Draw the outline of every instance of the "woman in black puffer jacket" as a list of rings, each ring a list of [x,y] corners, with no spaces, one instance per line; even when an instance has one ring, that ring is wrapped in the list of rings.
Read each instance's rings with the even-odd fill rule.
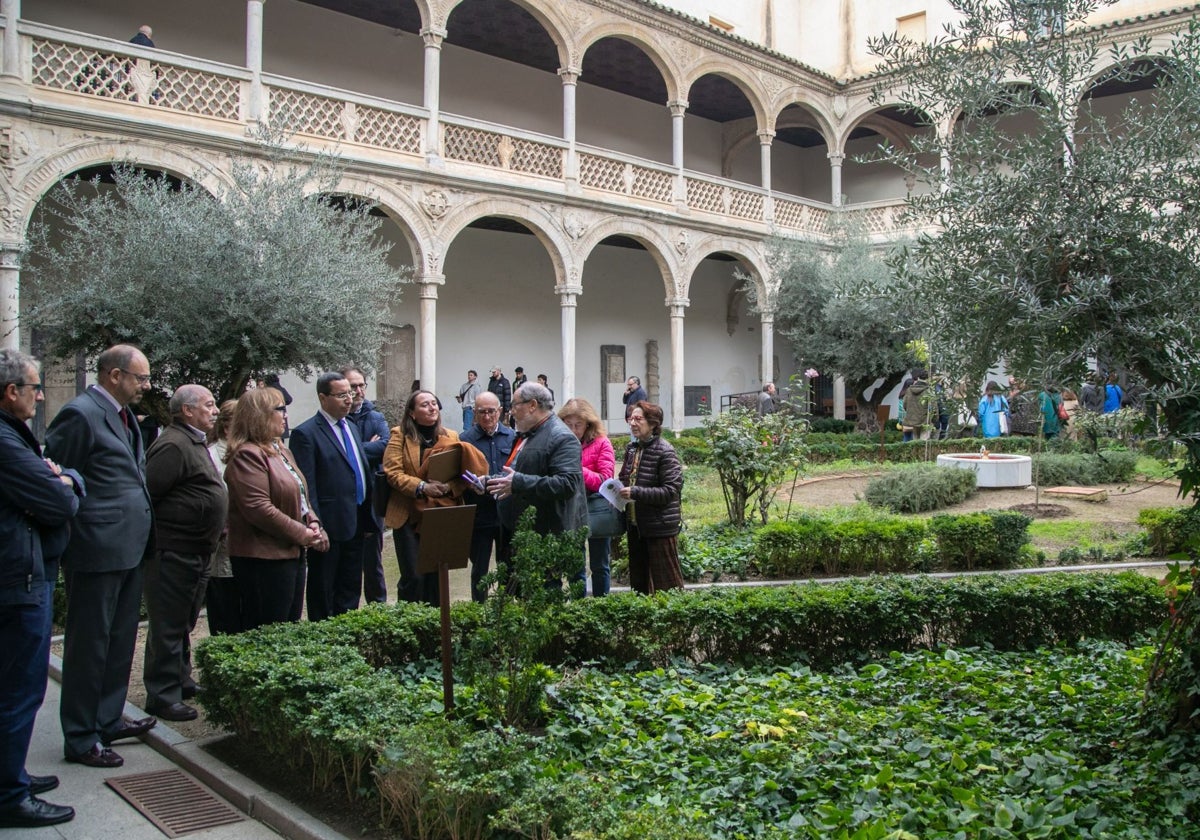
[[[683,482],[682,465],[673,447],[661,437],[663,412],[660,406],[643,400],[638,402],[628,418],[632,439],[626,450],[619,478],[624,486],[619,494],[632,502],[625,508],[629,564],[630,585],[636,591],[648,595],[664,589],[684,588],[677,548],[677,538],[681,525],[681,493]]]

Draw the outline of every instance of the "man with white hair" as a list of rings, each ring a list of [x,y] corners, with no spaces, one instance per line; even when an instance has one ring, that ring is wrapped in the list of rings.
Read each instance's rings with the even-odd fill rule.
[[[154,546],[146,562],[145,591],[149,622],[143,674],[147,712],[170,721],[188,721],[197,718],[197,710],[183,702],[200,691],[192,676],[190,639],[203,605],[213,555],[225,526],[228,500],[224,482],[207,449],[207,437],[213,431],[219,411],[212,393],[204,386],[189,384],[178,387],[167,404],[173,420],[147,451],[146,479],[155,515]]]

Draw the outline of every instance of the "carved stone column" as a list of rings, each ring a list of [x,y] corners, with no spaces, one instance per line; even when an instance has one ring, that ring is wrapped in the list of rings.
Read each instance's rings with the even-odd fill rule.
[[[419,290],[419,301],[418,354],[419,364],[418,375],[422,389],[436,394],[436,306],[439,286],[445,284],[445,274],[431,272],[420,275],[417,279]]]
[[[564,170],[564,178],[569,189],[577,185],[578,173],[578,165],[576,143],[576,97],[577,87],[580,71],[576,68],[568,67],[557,70],[563,85],[563,137],[568,146]]]
[[[686,206],[687,196],[685,179],[683,174],[684,164],[684,119],[688,105],[686,101],[674,100],[667,103],[672,119],[672,165],[676,171],[675,196],[676,203]]]
[[[11,349],[20,349],[19,313],[20,309],[20,262],[21,250],[15,243],[0,243],[0,347]]]
[[[836,207],[840,207],[844,205],[842,187],[842,166],[846,155],[839,152],[831,152],[826,155],[830,161],[831,171],[831,204]]]
[[[246,47],[246,67],[251,72],[246,118],[250,124],[265,121],[265,98],[262,77],[264,0],[247,0]]]
[[[775,132],[771,130],[764,130],[756,133],[760,141],[761,181],[762,188],[766,193],[764,200],[764,221],[769,223],[774,221],[774,213],[772,189],[772,176],[771,149]]]
[[[4,15],[5,23],[2,45],[3,51],[3,62],[0,68],[0,74],[6,77],[20,78],[20,53],[17,23],[21,14],[21,5],[20,0],[0,0],[0,14]]]
[[[833,419],[846,420],[846,394],[845,381],[844,377],[839,376],[834,378],[832,385],[833,391]]]
[[[560,299],[561,331],[562,380],[557,402],[560,405],[573,398],[575,385],[577,297],[583,290],[576,282],[557,286],[555,290]]]
[[[672,381],[670,428],[677,433],[684,429],[685,410],[684,389],[685,376],[684,365],[684,312],[690,301],[686,298],[674,298],[667,301],[670,312],[671,368]]]
[[[763,384],[774,380],[774,356],[773,352],[774,332],[774,312],[764,311],[761,315],[761,378]]]
[[[427,28],[421,30],[420,34],[424,42],[424,105],[429,114],[426,128],[425,149],[427,163],[438,165],[442,164],[440,140],[440,54],[442,43],[448,32],[443,28]]]

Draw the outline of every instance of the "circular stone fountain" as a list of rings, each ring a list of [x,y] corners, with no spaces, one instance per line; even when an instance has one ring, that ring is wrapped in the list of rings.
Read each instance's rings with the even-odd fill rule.
[[[1029,456],[1022,455],[1002,454],[955,453],[938,455],[936,465],[954,468],[972,470],[976,472],[977,488],[1026,487],[1032,483],[1032,462]]]

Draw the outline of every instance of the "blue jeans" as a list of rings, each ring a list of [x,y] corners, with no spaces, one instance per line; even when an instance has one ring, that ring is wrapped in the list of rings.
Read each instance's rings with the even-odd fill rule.
[[[46,583],[41,605],[0,605],[0,811],[16,806],[29,795],[29,779],[25,769],[25,763],[34,727],[36,715],[45,695],[51,630],[53,583]]]
[[[605,537],[603,538],[589,538],[588,543],[588,550],[592,584],[592,597],[598,597],[608,595],[610,588],[610,556],[611,538]]]
[[[463,431],[468,431],[472,426],[474,422],[474,411],[473,407],[468,407],[464,406],[462,410],[463,416]]]

